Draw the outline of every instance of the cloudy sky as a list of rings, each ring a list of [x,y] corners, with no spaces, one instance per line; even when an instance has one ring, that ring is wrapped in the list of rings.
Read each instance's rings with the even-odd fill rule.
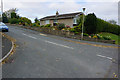
[[[51,15],[55,15],[55,14],[58,9],[60,15],[61,14],[75,12],[81,12],[83,7],[87,8],[86,9],[85,13],[87,14],[91,13],[95,13],[97,17],[101,18],[108,21],[109,20],[113,19],[114,20],[118,22],[118,1],[120,0],[102,0],[104,1],[100,0],[3,0],[4,4],[4,11],[9,10],[11,8],[17,8],[18,10],[18,12],[17,12],[20,16],[27,17],[33,21],[35,17],[40,18]]]

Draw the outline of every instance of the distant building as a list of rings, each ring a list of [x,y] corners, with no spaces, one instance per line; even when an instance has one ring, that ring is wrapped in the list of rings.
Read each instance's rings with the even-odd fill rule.
[[[71,27],[76,26],[77,22],[77,18],[78,20],[79,16],[83,14],[82,12],[71,13],[67,14],[59,14],[57,10],[56,15],[50,16],[45,17],[40,19],[40,25],[52,24],[50,25],[55,26],[57,22],[58,23],[65,23],[63,24],[67,25]]]

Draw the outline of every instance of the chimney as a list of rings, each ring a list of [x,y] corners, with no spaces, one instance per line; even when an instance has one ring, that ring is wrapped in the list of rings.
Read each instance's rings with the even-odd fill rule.
[[[60,15],[59,14],[57,10],[56,12],[56,16]]]

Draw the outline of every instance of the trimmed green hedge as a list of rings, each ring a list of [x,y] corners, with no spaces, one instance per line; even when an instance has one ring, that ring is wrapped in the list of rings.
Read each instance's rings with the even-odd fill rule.
[[[118,25],[111,24],[106,21],[105,21],[101,19],[97,18],[97,30],[96,28],[97,33],[102,32],[107,32],[115,34],[120,35],[120,26]]]

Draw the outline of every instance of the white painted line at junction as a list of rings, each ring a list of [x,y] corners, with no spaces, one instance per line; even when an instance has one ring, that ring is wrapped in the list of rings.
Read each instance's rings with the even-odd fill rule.
[[[24,35],[31,38],[36,39],[38,38],[28,35],[23,33],[23,35]]]
[[[53,44],[59,46],[71,49],[73,49],[75,48],[67,46],[60,44],[59,44],[49,41],[45,40],[45,42]]]
[[[12,41],[12,46],[9,52],[1,59],[0,58],[0,63],[10,55],[14,47],[14,43]]]
[[[114,59],[113,58],[101,55],[97,55],[97,56],[109,59],[110,60]]]

